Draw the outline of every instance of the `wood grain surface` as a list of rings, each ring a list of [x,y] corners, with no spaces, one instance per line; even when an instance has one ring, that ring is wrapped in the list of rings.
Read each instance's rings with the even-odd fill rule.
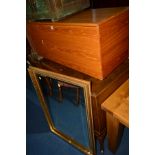
[[[103,77],[107,76],[111,71],[121,63],[128,57],[129,41],[129,15],[128,11],[126,11],[118,15],[116,15],[112,18],[108,19],[108,21],[104,22],[99,25],[100,43],[100,49],[102,65],[102,73]]]
[[[128,80],[120,86],[116,91],[103,102],[101,106],[104,110],[109,112],[110,113],[116,118],[123,124],[128,127],[129,127],[129,80]]]
[[[61,21],[57,22],[27,22],[27,37],[33,50],[43,57],[84,73],[96,78],[101,79],[105,78],[111,71],[128,57],[128,7],[113,8],[93,9],[94,10],[89,9],[82,12],[68,17]]]
[[[33,50],[35,51],[40,55],[56,62],[67,66],[71,68],[75,69],[93,76],[96,77],[103,74],[102,73],[99,49],[99,41],[98,43],[99,38],[98,33],[96,27],[82,27],[82,28],[78,26],[74,27],[75,26],[54,26],[52,30],[50,25],[45,25],[43,24],[39,25],[36,23],[32,23],[34,24],[31,24],[27,27],[28,37],[32,46]]]

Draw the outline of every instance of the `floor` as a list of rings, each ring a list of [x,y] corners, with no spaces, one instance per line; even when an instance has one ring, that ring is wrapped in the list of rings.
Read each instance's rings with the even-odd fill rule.
[[[26,147],[27,155],[83,155],[83,153],[82,153],[61,139],[52,133],[50,131],[47,123],[44,116],[43,112],[41,108],[36,94],[31,81],[27,73],[27,83],[26,90],[27,96],[26,101],[27,105],[26,114],[26,128],[27,132],[26,139]],[[121,143],[115,155],[129,155],[129,129],[125,128],[122,139]],[[113,155],[113,153],[109,151],[108,147],[108,143],[107,136],[104,142],[104,155],[108,155]],[[100,153],[99,148],[98,142],[96,142],[96,155],[103,155],[103,154]]]

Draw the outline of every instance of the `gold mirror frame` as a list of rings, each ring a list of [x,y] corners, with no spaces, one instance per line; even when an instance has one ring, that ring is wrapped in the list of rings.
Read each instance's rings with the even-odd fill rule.
[[[71,144],[82,152],[87,155],[95,155],[95,149],[94,132],[93,119],[91,101],[91,96],[90,81],[87,81],[64,75],[50,71],[31,66],[28,69],[29,74],[35,89],[37,94],[42,108],[47,121],[50,129],[51,131],[52,132],[70,144]],[[68,136],[64,134],[55,128],[50,115],[47,105],[44,98],[43,93],[40,86],[37,76],[38,74],[45,77],[49,77],[58,80],[68,83],[78,86],[82,87],[84,92],[85,102],[86,109],[87,123],[88,127],[89,143],[90,148],[89,149],[85,147],[81,144],[77,142]]]

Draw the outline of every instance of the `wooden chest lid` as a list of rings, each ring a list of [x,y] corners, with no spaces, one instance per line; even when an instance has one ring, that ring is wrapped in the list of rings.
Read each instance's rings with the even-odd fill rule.
[[[70,16],[68,16],[65,18],[59,21],[55,22],[45,21],[47,22],[37,22],[37,24],[50,24],[52,23],[54,25],[60,25],[58,24],[63,25],[88,25],[86,26],[91,25],[89,26],[97,25],[108,20],[113,17],[118,15],[126,11],[128,11],[128,7],[116,7],[112,8],[105,8],[91,9],[87,9],[81,12],[79,12]]]

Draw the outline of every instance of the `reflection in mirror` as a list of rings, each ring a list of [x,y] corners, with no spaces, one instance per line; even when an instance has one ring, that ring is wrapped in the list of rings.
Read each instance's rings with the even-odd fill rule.
[[[46,103],[49,111],[52,122],[55,128],[62,133],[67,136],[74,140],[78,143],[89,149],[90,147],[89,140],[88,127],[85,102],[84,91],[82,87],[78,86],[49,77],[45,77],[38,74],[37,77],[40,86]]]

